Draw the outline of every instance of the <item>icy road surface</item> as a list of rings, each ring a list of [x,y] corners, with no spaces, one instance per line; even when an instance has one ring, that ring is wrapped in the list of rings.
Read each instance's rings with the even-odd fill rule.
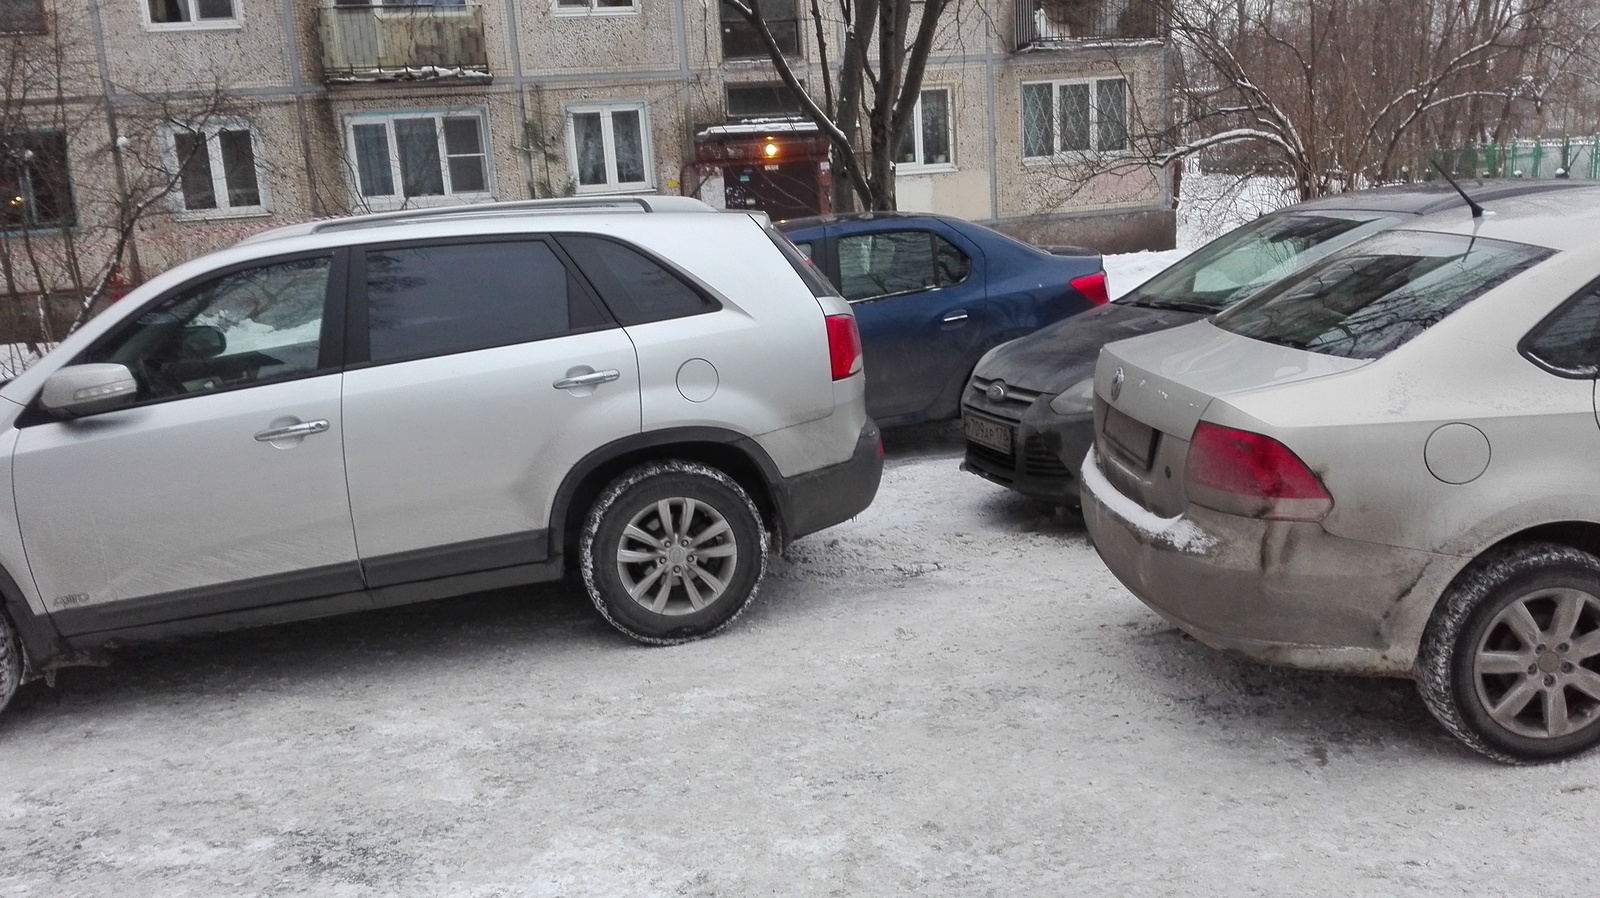
[[[575,586],[491,593],[430,605],[126,651],[112,668],[64,671],[54,691],[32,684],[0,725],[0,895],[19,896],[877,896],[1596,894],[1594,847],[1600,828],[1600,756],[1526,770],[1495,766],[1460,749],[1429,717],[1408,683],[1295,673],[1228,659],[1182,636],[1133,599],[1105,572],[1079,526],[959,471],[954,429],[891,433],[891,458],[877,503],[857,520],[799,542],[734,628],[712,640],[666,649],[633,646],[608,629]]]

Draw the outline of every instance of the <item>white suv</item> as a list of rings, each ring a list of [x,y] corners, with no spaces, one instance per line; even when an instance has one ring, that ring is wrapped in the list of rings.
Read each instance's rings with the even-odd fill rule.
[[[714,211],[693,199],[655,197],[495,204],[375,215],[281,228],[181,266],[138,288],[0,391],[0,707],[25,676],[44,674],[108,643],[296,620],[557,578],[579,569],[595,606],[615,627],[641,642],[670,643],[710,634],[733,620],[757,592],[769,547],[848,519],[871,503],[883,468],[878,429],[865,413],[859,337],[849,306],[762,217]]]

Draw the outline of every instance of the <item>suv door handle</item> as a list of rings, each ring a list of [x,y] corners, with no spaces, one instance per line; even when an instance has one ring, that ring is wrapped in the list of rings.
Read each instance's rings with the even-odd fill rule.
[[[967,320],[969,316],[966,310],[956,310],[943,317],[942,322],[946,324],[958,323]]]
[[[330,429],[329,421],[322,419],[277,428],[273,428],[256,433],[253,438],[257,441],[270,442],[290,438],[306,436],[325,432]]]
[[[554,389],[567,390],[589,386],[594,386],[620,379],[620,372],[616,369],[607,369],[586,374],[567,377],[555,381],[552,385]]]

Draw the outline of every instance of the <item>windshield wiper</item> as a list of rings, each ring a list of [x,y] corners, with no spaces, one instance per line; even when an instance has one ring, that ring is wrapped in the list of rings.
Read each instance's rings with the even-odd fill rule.
[[[1164,300],[1139,299],[1135,300],[1122,300],[1125,304],[1133,306],[1157,309],[1195,312],[1211,314],[1221,310],[1216,306],[1206,303],[1178,300]]]

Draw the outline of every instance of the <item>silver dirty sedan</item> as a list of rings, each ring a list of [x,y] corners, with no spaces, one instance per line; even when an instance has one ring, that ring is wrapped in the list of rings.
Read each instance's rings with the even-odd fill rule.
[[[1463,206],[1356,243],[1209,321],[1112,344],[1101,354],[1095,376],[1095,442],[1083,466],[1085,519],[1098,552],[1121,581],[1152,608],[1208,645],[1280,664],[1339,671],[1414,676],[1430,709],[1449,730],[1479,752],[1510,762],[1566,757],[1600,743],[1600,433],[1595,402],[1600,349],[1600,188],[1495,201],[1481,218]]]

